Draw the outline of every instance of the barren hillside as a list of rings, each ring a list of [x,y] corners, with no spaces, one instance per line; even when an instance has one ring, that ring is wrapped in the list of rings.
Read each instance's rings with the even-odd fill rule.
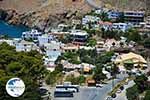
[[[44,31],[46,30],[49,31],[51,27],[55,26],[56,25],[61,22],[66,22],[73,18],[83,14],[86,13],[92,9],[90,3],[99,7],[106,7],[110,9],[129,10],[144,10],[146,7],[146,3],[148,8],[149,4],[145,2],[150,0],[0,0],[0,9],[6,11],[5,18],[2,18],[12,24],[22,24],[26,25],[30,27],[36,27]],[[0,19],[1,17],[3,15],[0,15]]]
[[[87,3],[86,0],[3,0],[1,1],[0,2],[0,8],[9,9],[14,9],[21,13],[29,11],[35,11],[43,9],[44,10],[48,10],[49,13],[54,13],[52,14],[59,13],[60,13],[67,10],[79,10],[83,12],[90,10],[90,8]],[[96,5],[100,6],[104,6],[110,8],[124,10],[124,9],[129,10],[145,9],[146,0],[88,0],[94,2],[95,2]]]
[[[79,10],[84,12],[89,10],[91,8],[83,1],[85,0],[3,0],[1,1],[0,2],[0,8],[7,9],[13,9],[20,13],[22,13],[30,11],[34,11],[47,10],[49,14],[50,13],[54,14],[57,13],[61,13],[67,10],[72,10],[70,11]]]

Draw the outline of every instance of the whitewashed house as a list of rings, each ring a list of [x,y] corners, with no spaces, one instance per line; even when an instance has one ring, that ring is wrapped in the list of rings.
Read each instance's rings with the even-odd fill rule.
[[[130,28],[131,28],[131,25],[130,25],[126,23],[113,23],[112,28],[112,29],[119,30],[123,31],[124,32]]]
[[[5,42],[11,46],[16,46],[16,44],[21,40],[19,38],[16,38],[12,39],[0,39],[0,44],[4,42]]]
[[[38,32],[38,30],[36,30],[32,29],[31,31],[27,31],[22,33],[22,39],[30,39],[37,40],[39,36],[43,35],[42,34],[42,32]]]
[[[45,65],[49,66],[47,67],[50,68],[54,68],[55,66],[55,62],[57,59],[61,54],[61,43],[54,41],[49,42],[51,43],[44,44],[44,48],[46,52],[45,53],[44,61]]]
[[[32,50],[35,50],[39,51],[39,47],[35,46],[37,45],[32,42],[30,42],[23,40],[22,41],[16,44],[16,51],[23,51],[28,52]]]
[[[54,37],[51,35],[45,34],[43,35],[38,37],[38,42],[39,46],[43,46],[44,44],[48,43],[53,40],[54,40]]]
[[[82,24],[85,25],[89,23],[90,22],[96,22],[100,21],[100,18],[95,16],[87,15],[83,18],[82,19]]]

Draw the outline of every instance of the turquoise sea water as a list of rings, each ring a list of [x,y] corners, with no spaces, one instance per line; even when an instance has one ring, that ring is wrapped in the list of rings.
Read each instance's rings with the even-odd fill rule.
[[[12,38],[20,38],[22,33],[22,32],[27,31],[30,29],[26,27],[21,25],[19,26],[10,25],[5,22],[0,20],[0,35],[4,34],[7,35]]]

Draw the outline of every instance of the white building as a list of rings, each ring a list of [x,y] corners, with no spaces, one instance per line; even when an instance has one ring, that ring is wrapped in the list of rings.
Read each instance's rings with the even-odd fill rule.
[[[54,41],[49,42],[51,43],[44,44],[44,48],[46,52],[45,53],[44,61],[45,65],[49,66],[50,67],[55,67],[55,62],[57,59],[61,54],[61,43]]]
[[[9,39],[10,40],[2,39],[0,40],[0,44],[4,42],[5,42],[11,46],[16,46],[16,44],[21,40],[19,38],[15,38],[11,40]]]
[[[40,35],[41,37],[42,33],[37,31],[37,30],[32,29],[31,31],[23,32],[22,34],[22,38],[25,39],[30,39],[37,40]]]
[[[70,34],[71,38],[72,38],[72,42],[75,44],[79,45],[83,45],[86,41],[88,36],[88,33],[86,31],[78,30],[72,30]]]
[[[44,34],[44,35],[38,37],[38,40],[39,46],[43,46],[44,44],[48,43],[53,40],[54,40],[54,37],[51,35]]]
[[[90,22],[96,22],[100,21],[100,18],[95,16],[87,15],[83,18],[82,19],[82,24],[84,25]]]
[[[112,28],[112,29],[119,30],[123,31],[124,32],[130,28],[131,28],[131,25],[130,25],[126,23],[113,23]]]
[[[16,51],[27,51],[28,52],[32,50],[36,50],[39,51],[39,48],[36,46],[37,45],[32,42],[30,42],[23,40],[22,41],[16,44]]]
[[[103,9],[98,9],[96,10],[95,11],[96,14],[101,14],[103,11]]]

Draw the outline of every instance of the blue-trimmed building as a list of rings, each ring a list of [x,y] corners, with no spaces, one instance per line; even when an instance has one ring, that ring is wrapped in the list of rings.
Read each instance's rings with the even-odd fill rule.
[[[129,23],[133,23],[131,24],[136,25],[140,23],[140,22],[144,22],[144,18],[145,14],[143,11],[124,11],[124,18],[125,22]]]
[[[110,10],[110,11],[107,12],[108,16],[108,18],[115,21],[120,18],[123,17],[123,12],[115,11]]]

